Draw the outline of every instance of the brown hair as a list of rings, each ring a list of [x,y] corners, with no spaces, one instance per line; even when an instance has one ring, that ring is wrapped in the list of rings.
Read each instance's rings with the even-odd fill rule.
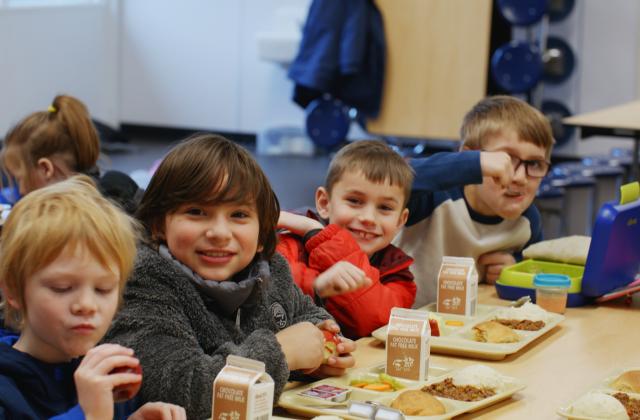
[[[5,147],[16,147],[24,165],[28,168],[34,167],[39,159],[56,155],[63,159],[70,169],[75,172],[88,174],[92,168],[96,165],[100,151],[99,137],[86,106],[76,98],[65,95],[58,95],[54,99],[48,110],[35,112],[26,117],[11,129],[5,138]],[[26,183],[32,182],[27,178]]]
[[[547,118],[539,111],[524,101],[514,97],[502,95],[486,97],[476,104],[464,117],[461,129],[462,146],[472,149],[482,149],[483,141],[489,136],[497,134],[506,129],[511,129],[515,131],[520,139],[526,142],[534,144],[544,149],[546,157],[549,158],[554,142],[551,126]]]
[[[25,282],[34,274],[51,263],[67,248],[80,246],[86,248],[105,268],[110,269],[115,265],[119,272],[119,289],[121,295],[126,281],[132,269],[136,253],[137,223],[105,198],[96,189],[92,180],[84,175],[76,175],[64,181],[33,191],[20,200],[13,208],[3,227],[0,245],[0,282],[7,293],[20,303],[20,311],[4,302],[5,317],[7,324],[19,329],[29,304],[24,299]]]
[[[253,157],[244,148],[221,136],[210,134],[197,134],[185,140],[171,150],[163,160],[154,174],[144,194],[136,214],[145,227],[150,239],[156,240],[154,233],[164,233],[166,215],[170,214],[186,203],[211,203],[232,202],[256,204],[259,221],[259,231],[258,244],[263,246],[262,255],[269,259],[275,251],[276,243],[276,228],[280,210],[279,203],[266,176]]]
[[[374,140],[364,140],[353,142],[342,148],[331,161],[325,181],[325,189],[330,195],[334,185],[339,181],[345,172],[350,171],[361,172],[370,182],[377,183],[388,182],[392,185],[396,185],[402,188],[404,192],[403,204],[405,208],[410,196],[414,172],[408,163],[397,153],[382,141]]]

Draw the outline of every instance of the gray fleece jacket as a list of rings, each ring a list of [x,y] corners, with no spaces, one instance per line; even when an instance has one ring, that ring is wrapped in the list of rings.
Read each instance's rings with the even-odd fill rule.
[[[253,305],[241,307],[234,316],[226,317],[216,312],[215,304],[206,296],[200,293],[188,276],[176,265],[160,256],[157,251],[145,245],[141,245],[132,274],[125,290],[123,307],[117,315],[104,341],[118,343],[134,349],[136,357],[140,359],[143,371],[143,383],[140,393],[141,401],[165,401],[183,406],[191,420],[211,417],[212,385],[215,377],[225,364],[226,356],[232,354],[262,361],[275,383],[275,396],[276,402],[290,374],[283,352],[274,334],[296,323],[307,321],[316,324],[331,317],[325,310],[315,306],[310,298],[302,293],[294,283],[287,262],[277,253],[269,262],[271,278],[257,286],[259,294]]]

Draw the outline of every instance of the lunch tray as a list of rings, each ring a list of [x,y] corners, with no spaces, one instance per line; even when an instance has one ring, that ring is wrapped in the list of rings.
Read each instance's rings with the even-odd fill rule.
[[[555,327],[564,319],[563,315],[548,312],[548,318],[543,328],[537,331],[530,331],[512,330],[520,336],[521,340],[515,343],[488,343],[475,341],[472,327],[479,323],[493,319],[495,311],[507,307],[479,304],[477,308],[476,317],[471,317],[442,313],[437,314],[443,319],[444,327],[438,336],[431,336],[430,341],[431,353],[455,355],[488,360],[500,360],[511,354],[517,353],[534,341],[544,335]],[[386,342],[387,326],[383,326],[372,332],[372,336],[378,340]],[[419,309],[424,311],[435,312],[437,304],[433,303]],[[459,326],[452,326],[459,323],[463,324]]]
[[[394,378],[406,388],[391,392],[384,392],[367,390],[349,386],[351,379],[374,378],[385,371],[385,367],[382,365],[364,369],[354,369],[344,376],[329,378],[285,391],[280,397],[278,405],[290,413],[307,417],[312,417],[322,415],[331,415],[347,419],[362,420],[362,417],[357,417],[348,413],[348,401],[372,402],[389,407],[392,401],[403,391],[419,389],[426,385],[443,381],[456,371],[445,367],[433,366],[429,367],[427,380],[420,382]],[[461,414],[478,410],[510,397],[515,393],[525,388],[525,383],[513,377],[502,376],[505,382],[504,389],[492,396],[478,401],[468,402],[439,397],[435,397],[444,405],[446,413],[441,415],[427,416],[404,416],[407,420],[423,418],[433,420],[449,419]],[[328,402],[314,398],[302,396],[301,392],[319,385],[330,385],[350,389],[351,393],[347,401],[341,402]]]
[[[588,393],[596,391],[611,394],[620,392],[626,394],[631,398],[640,400],[640,394],[620,391],[613,388],[612,384],[619,376],[628,371],[633,370],[640,370],[640,367],[632,367],[630,368],[620,369],[609,375],[601,382],[596,384],[583,393],[578,396],[565,406],[558,409],[557,412],[560,416],[572,419],[587,420],[598,420],[597,418],[572,414],[572,406],[579,398]]]

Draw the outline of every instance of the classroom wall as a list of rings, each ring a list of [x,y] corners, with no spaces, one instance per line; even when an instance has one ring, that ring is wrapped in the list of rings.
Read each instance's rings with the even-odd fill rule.
[[[286,70],[277,64],[260,60],[257,49],[257,34],[274,29],[276,9],[290,6],[305,8],[306,0],[185,0],[178,2],[167,0],[139,0],[122,3],[122,46],[121,65],[122,83],[120,92],[121,120],[128,123],[196,128],[253,133],[269,126],[293,124],[300,125],[303,117],[302,111],[290,101],[292,86],[286,77]]]
[[[30,112],[46,109],[55,95],[59,93],[67,93],[83,98],[96,117],[113,124],[118,123],[120,117],[117,98],[118,75],[117,24],[117,2],[106,2],[101,4],[61,7],[0,8],[0,139],[15,122]]]
[[[33,110],[44,109],[55,93],[68,92],[82,98],[96,116],[112,124],[125,123],[195,128],[252,133],[278,125],[302,125],[304,114],[290,99],[292,87],[282,66],[259,59],[256,38],[262,32],[278,29],[277,12],[284,7],[306,7],[311,0],[183,0],[179,2],[167,0],[106,0],[98,5],[23,9],[0,9],[0,134],[20,117]],[[568,22],[551,30],[565,33],[577,43],[578,69],[568,85],[546,89],[546,97],[557,95],[569,101],[576,113],[590,111],[640,97],[640,24],[640,3],[636,0],[580,0]],[[586,153],[596,149],[607,150],[615,143],[592,141],[574,143],[572,153]],[[629,142],[619,140],[621,145],[631,147]]]

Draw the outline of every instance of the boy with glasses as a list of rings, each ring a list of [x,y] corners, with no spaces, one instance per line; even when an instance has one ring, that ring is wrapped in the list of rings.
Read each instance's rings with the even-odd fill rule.
[[[409,204],[409,218],[403,230],[393,242],[416,260],[411,268],[418,288],[414,308],[435,301],[437,278],[442,256],[474,257],[480,274],[487,283],[494,283],[505,266],[514,264],[525,247],[543,239],[539,212],[532,204],[541,181],[548,171],[551,151],[554,141],[550,125],[545,116],[524,101],[508,96],[493,96],[481,100],[465,115],[461,129],[462,146],[460,152],[436,154],[427,158],[412,160],[411,164],[416,174]]]

